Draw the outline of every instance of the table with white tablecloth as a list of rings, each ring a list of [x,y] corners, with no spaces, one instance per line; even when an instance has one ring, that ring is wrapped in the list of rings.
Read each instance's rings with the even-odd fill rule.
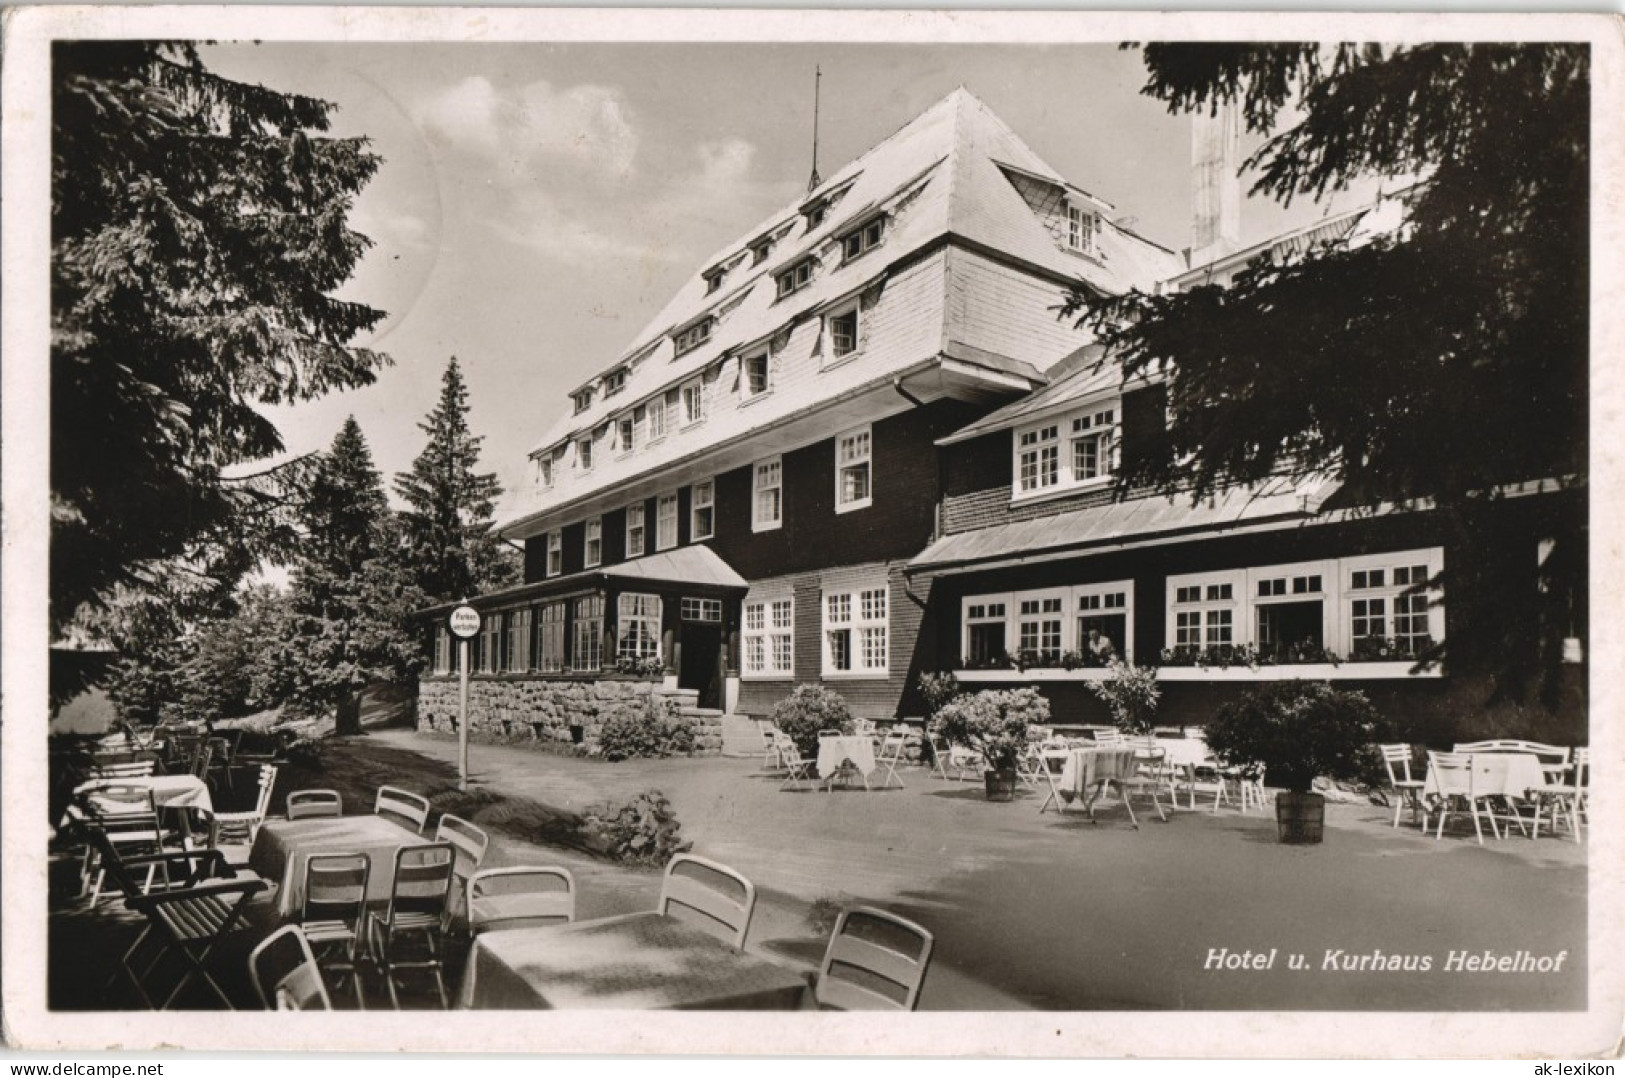
[[[1094,748],[1077,748],[1069,752],[1061,774],[1059,786],[1061,794],[1068,802],[1082,798],[1087,809],[1098,798],[1107,783],[1124,779],[1132,775],[1137,765],[1136,754],[1148,750],[1129,745],[1119,745]]]
[[[1476,753],[1469,756],[1473,796],[1502,796],[1524,800],[1530,796],[1531,791],[1537,792],[1544,790],[1548,784],[1540,759],[1535,754],[1517,753]],[[1424,796],[1439,796],[1441,792],[1436,770],[1430,768],[1423,789]]]
[[[395,853],[403,846],[427,843],[427,839],[378,815],[363,815],[286,820],[267,820],[259,829],[249,855],[249,865],[261,877],[278,883],[277,912],[285,919],[297,917],[303,907],[305,865],[313,854],[365,853],[371,866],[365,895],[370,903],[387,900],[392,889]]]
[[[827,789],[846,764],[856,770],[863,778],[867,787],[867,778],[876,769],[873,738],[856,735],[843,735],[834,737],[820,737],[818,744],[818,773]]]

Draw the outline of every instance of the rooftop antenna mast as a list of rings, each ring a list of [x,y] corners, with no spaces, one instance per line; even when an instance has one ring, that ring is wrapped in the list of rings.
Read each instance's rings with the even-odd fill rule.
[[[822,183],[817,166],[818,149],[819,102],[821,83],[821,66],[815,65],[815,92],[813,128],[812,168],[808,186],[808,193],[810,194]]]

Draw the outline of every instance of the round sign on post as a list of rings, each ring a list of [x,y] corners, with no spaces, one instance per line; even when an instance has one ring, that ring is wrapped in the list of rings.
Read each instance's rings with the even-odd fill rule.
[[[472,606],[462,605],[454,609],[448,617],[448,625],[452,634],[463,639],[470,639],[478,635],[481,627],[481,619],[479,614]]]

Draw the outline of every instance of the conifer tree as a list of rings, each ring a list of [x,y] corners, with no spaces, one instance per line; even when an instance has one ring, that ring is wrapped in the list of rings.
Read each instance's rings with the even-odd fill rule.
[[[514,562],[492,530],[495,503],[502,490],[494,474],[477,472],[480,445],[483,439],[470,433],[468,395],[456,357],[451,358],[443,376],[441,395],[434,409],[419,426],[429,439],[410,470],[396,475],[395,491],[408,507],[400,514],[407,544],[405,557],[423,591],[434,601],[459,600],[514,581]]]

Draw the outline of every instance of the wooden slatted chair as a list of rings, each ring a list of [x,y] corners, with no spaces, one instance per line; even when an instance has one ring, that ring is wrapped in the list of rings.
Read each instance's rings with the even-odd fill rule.
[[[114,849],[126,863],[132,858],[161,853],[164,847],[164,836],[152,791],[149,787],[113,784],[100,787],[86,796],[83,805],[84,812],[94,830],[105,840],[105,847]],[[89,886],[89,904],[93,909],[100,900],[110,867],[101,843],[87,843],[82,876]],[[166,866],[162,860],[145,861],[146,875],[142,891],[150,891],[156,877]]]
[[[425,797],[397,787],[385,785],[379,787],[376,795],[374,813],[408,827],[416,833],[421,835],[430,814],[430,803]]]
[[[1549,809],[1552,830],[1555,834],[1559,818],[1566,822],[1576,843],[1582,841],[1582,827],[1589,827],[1588,807],[1587,803],[1590,783],[1590,753],[1588,747],[1577,747],[1572,751],[1571,781],[1550,784],[1542,791],[1541,809]],[[1540,811],[1536,811],[1534,837],[1539,838]]]
[[[1406,743],[1380,744],[1379,749],[1383,759],[1394,801],[1394,815],[1391,827],[1397,828],[1402,810],[1407,804],[1412,808],[1413,820],[1422,818],[1425,812],[1421,797],[1425,782],[1421,779],[1413,777],[1411,769],[1413,751],[1411,745]]]
[[[248,961],[250,975],[263,1006],[269,1010],[332,1010],[332,1004],[323,981],[321,970],[307,937],[298,925],[287,925],[274,932],[254,948]],[[274,959],[281,964],[268,972],[267,968]],[[284,955],[293,956],[291,964]]]
[[[264,880],[239,874],[217,850],[170,850],[155,854],[124,858],[97,827],[89,830],[89,840],[98,847],[102,862],[125,895],[125,905],[145,916],[147,924],[123,956],[107,986],[108,990],[124,975],[149,1009],[167,1009],[193,980],[199,977],[229,1009],[233,1003],[207,966],[220,942],[239,927],[248,901],[267,888]],[[135,881],[134,871],[156,861],[162,862],[169,887],[163,891],[146,895]],[[179,964],[183,973],[158,1003],[148,984],[166,962]],[[137,963],[137,954],[152,943],[152,956]]]
[[[934,935],[920,925],[880,909],[860,906],[841,911],[818,973],[813,995],[821,1009],[846,1010],[915,1010],[934,946]]]
[[[449,842],[406,846],[397,849],[389,899],[383,912],[370,911],[367,919],[369,952],[383,976],[393,1005],[399,1010],[397,975],[404,970],[428,970],[433,976],[442,1008],[448,1004],[438,943],[454,878],[456,850]],[[421,937],[425,957],[408,957],[405,950],[413,937]]]
[[[338,791],[330,789],[310,789],[290,792],[286,799],[286,816],[288,820],[333,817],[341,816],[343,809],[342,796]]]
[[[252,846],[260,827],[268,813],[273,789],[278,769],[271,765],[261,765],[258,780],[258,793],[254,810],[231,812],[204,812],[209,826],[209,842],[211,846],[233,845]]]
[[[658,908],[659,913],[696,926],[742,950],[755,904],[755,888],[746,878],[731,868],[692,854],[678,854],[668,863]]]
[[[466,895],[467,920],[471,935],[517,928],[541,927],[574,921],[575,915],[575,886],[573,876],[567,868],[552,866],[516,866],[478,871],[468,881]]]
[[[312,854],[306,862],[300,924],[320,968],[335,975],[338,980],[350,977],[358,1007],[365,1008],[361,977],[358,969],[371,861],[365,853]]]
[[[157,772],[159,764],[158,754],[145,750],[131,752],[97,753],[92,758],[87,778],[93,781],[117,781],[150,777]]]

